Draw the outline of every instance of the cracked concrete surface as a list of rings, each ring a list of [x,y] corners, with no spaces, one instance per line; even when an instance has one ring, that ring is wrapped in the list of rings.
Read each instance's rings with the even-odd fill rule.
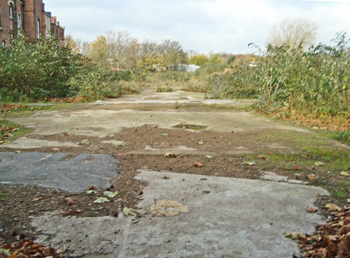
[[[121,215],[117,218],[110,217],[88,218],[64,217],[60,214],[48,214],[43,217],[33,217],[33,224],[42,235],[39,240],[57,247],[73,250],[72,257],[80,256],[97,258],[102,257],[207,257],[264,258],[290,258],[294,254],[298,254],[299,250],[296,242],[284,237],[284,233],[291,230],[312,233],[316,224],[324,222],[319,214],[310,214],[305,211],[306,206],[313,206],[313,202],[318,194],[329,195],[323,188],[264,181],[181,174],[166,172],[157,172],[146,170],[140,170],[137,179],[148,181],[148,185],[144,191],[144,199],[139,205],[139,211],[143,216],[139,219]],[[165,217],[151,216],[151,206],[164,199],[176,201],[187,207],[189,211],[173,217]],[[164,176],[170,179],[164,180]]]
[[[283,233],[287,231],[299,231],[313,234],[315,225],[324,222],[319,214],[306,213],[305,208],[312,205],[318,194],[325,195],[330,194],[321,188],[277,182],[216,177],[141,170],[136,179],[148,181],[148,185],[144,190],[144,200],[138,205],[142,218],[124,217],[121,213],[118,218],[108,217],[86,218],[64,217],[60,214],[48,214],[38,217],[33,217],[33,225],[41,235],[37,242],[51,243],[54,247],[72,250],[71,257],[86,257],[90,258],[109,257],[192,257],[278,258],[291,257],[299,252],[296,242],[284,237]],[[278,125],[269,119],[250,112],[193,112],[170,109],[163,104],[187,103],[209,105],[216,104],[239,106],[250,105],[252,101],[210,100],[204,99],[204,94],[180,92],[160,93],[150,90],[135,96],[124,96],[120,99],[101,101],[89,104],[86,110],[61,110],[37,112],[30,116],[9,118],[12,122],[33,128],[33,134],[52,135],[67,132],[73,135],[81,135],[103,137],[117,133],[123,128],[137,127],[146,124],[154,124],[161,128],[169,128],[180,123],[184,123],[208,126],[205,130],[224,132],[266,129],[280,129],[310,132],[297,127]],[[190,211],[173,217],[162,217],[152,216],[150,208],[159,200],[169,200],[178,202],[187,207]],[[16,148],[35,148],[45,146],[63,146],[56,142],[32,140],[23,137],[3,147]],[[130,109],[130,105],[154,104],[161,106],[163,110],[155,111],[143,111]],[[202,154],[200,150],[184,147],[168,150],[175,153]],[[138,153],[165,154],[163,150],[150,147],[136,152]],[[246,153],[250,150],[243,146],[235,149],[232,154]],[[117,105],[119,110],[103,110],[104,105]],[[82,177],[84,190],[90,184]],[[111,162],[108,158],[101,163],[102,167]],[[59,170],[61,166],[54,162],[56,167],[53,171]],[[276,143],[275,147],[281,149],[286,148]],[[33,162],[32,167],[41,165]],[[32,173],[35,169],[27,167]],[[110,142],[116,145],[121,143],[117,142]],[[79,158],[88,159],[84,155]]]

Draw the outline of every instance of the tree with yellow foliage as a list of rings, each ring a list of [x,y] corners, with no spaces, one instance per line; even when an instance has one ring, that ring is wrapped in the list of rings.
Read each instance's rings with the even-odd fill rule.
[[[91,43],[91,49],[90,58],[97,62],[104,62],[108,56],[108,48],[107,41],[106,37],[102,36],[98,36],[96,40]]]
[[[145,71],[150,71],[148,72],[155,71],[160,71],[165,68],[165,64],[164,57],[161,55],[157,55],[157,54],[153,52],[151,53],[147,53],[139,62],[139,68],[143,69]]]

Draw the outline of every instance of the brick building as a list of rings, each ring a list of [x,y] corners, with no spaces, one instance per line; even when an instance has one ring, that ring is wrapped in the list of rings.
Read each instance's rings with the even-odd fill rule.
[[[45,6],[42,0],[0,0],[0,41],[3,46],[9,46],[10,42],[18,35],[22,32],[28,39],[28,41],[33,42],[41,35],[47,36],[54,35],[63,40],[64,38],[64,27],[60,26],[55,17],[51,17],[51,13],[45,11]],[[52,28],[55,28],[55,34],[53,31]]]

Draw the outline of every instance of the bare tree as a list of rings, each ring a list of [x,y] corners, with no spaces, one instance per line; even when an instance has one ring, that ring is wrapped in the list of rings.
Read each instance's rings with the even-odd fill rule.
[[[318,26],[316,23],[313,23],[305,19],[286,19],[280,23],[275,25],[270,29],[269,34],[268,42],[274,46],[280,46],[285,45],[291,48],[296,48],[301,47],[305,49],[309,47],[315,43],[317,34]]]

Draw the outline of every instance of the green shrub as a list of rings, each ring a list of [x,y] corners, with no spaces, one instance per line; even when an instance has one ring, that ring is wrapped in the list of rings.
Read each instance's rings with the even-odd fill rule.
[[[248,64],[243,64],[232,67],[228,73],[222,73],[224,66],[214,67],[206,64],[196,72],[197,77],[218,71],[207,79],[206,89],[216,98],[258,98],[259,102],[257,103],[256,108],[263,112],[268,113],[274,112],[282,107],[288,110],[296,110],[311,114],[316,117],[325,116],[341,116],[349,120],[350,118],[349,108],[350,68],[350,51],[347,45],[346,34],[339,34],[335,40],[335,46],[320,45],[313,47],[306,51],[301,48],[297,49],[291,49],[285,46],[277,47],[268,46],[265,51],[260,51],[255,67]]]
[[[71,50],[67,48],[59,46],[59,42],[53,38],[45,39],[38,39],[36,44],[29,44],[22,35],[14,43],[12,49],[0,48],[0,63],[2,64],[0,68],[0,101],[19,101],[24,98],[32,100],[61,97],[66,97],[70,92],[70,88],[66,83],[75,72],[80,62],[79,57],[71,54]]]

